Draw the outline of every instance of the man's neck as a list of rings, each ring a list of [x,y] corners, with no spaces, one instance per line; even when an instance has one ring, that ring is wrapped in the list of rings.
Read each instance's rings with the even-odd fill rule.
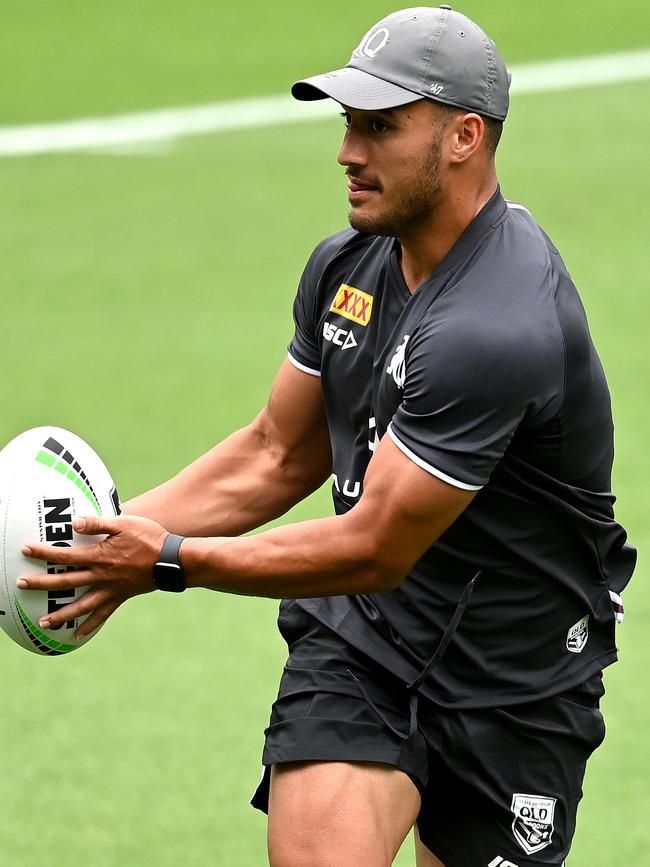
[[[492,175],[486,183],[469,194],[467,191],[446,193],[443,197],[431,221],[417,228],[412,235],[397,239],[401,247],[400,265],[405,282],[410,292],[414,293],[421,284],[427,280],[452,248],[470,223],[495,193],[498,184],[496,175]]]

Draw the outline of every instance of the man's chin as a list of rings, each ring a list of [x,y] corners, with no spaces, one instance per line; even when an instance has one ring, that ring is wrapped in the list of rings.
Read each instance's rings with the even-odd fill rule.
[[[362,233],[380,235],[392,235],[390,229],[386,224],[386,222],[379,217],[362,213],[359,209],[352,208],[348,214],[348,220],[351,227],[357,231]]]

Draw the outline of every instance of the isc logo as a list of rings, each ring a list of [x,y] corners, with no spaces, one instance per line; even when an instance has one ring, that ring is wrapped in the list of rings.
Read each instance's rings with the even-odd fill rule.
[[[373,296],[342,283],[330,308],[330,311],[347,318],[365,327],[369,322],[372,312]]]
[[[339,347],[343,350],[358,346],[352,332],[339,328],[332,324],[326,321],[323,327],[323,333],[324,339]]]

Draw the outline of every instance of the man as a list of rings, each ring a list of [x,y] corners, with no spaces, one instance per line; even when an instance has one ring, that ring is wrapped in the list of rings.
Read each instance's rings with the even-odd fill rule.
[[[76,520],[77,532],[110,534],[104,542],[88,549],[25,548],[28,555],[79,567],[64,576],[24,576],[20,586],[35,588],[93,585],[81,600],[40,621],[44,628],[92,612],[77,634],[89,634],[131,596],[154,589],[181,590],[187,586],[283,598],[279,624],[291,650],[267,733],[264,760],[267,770],[253,802],[269,812],[269,856],[273,867],[388,865],[416,822],[418,867],[515,867],[562,864],[570,848],[586,759],[603,738],[601,669],[615,661],[614,629],[621,591],[631,576],[635,557],[612,513],[612,427],[608,390],[577,293],[555,248],[525,209],[501,198],[493,158],[508,106],[508,73],[493,43],[472,21],[444,6],[401,10],[382,20],[366,34],[346,68],[297,83],[292,90],[297,99],[333,98],[342,104],[347,132],[338,158],[348,174],[351,228],[321,242],[306,265],[294,307],[296,331],[263,413],[173,479],[127,504],[130,517]],[[336,515],[236,539],[238,535],[282,513],[319,486],[332,471]]]

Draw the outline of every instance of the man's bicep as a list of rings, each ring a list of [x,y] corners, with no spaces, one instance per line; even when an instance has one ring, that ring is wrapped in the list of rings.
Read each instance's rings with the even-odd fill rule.
[[[267,404],[253,424],[263,446],[274,458],[285,466],[287,472],[302,474],[321,483],[331,471],[331,448],[322,394],[320,377],[301,371],[289,361],[285,361],[281,367],[272,386]]]
[[[443,481],[420,466],[402,451],[389,437],[385,436],[381,441],[370,463],[364,482],[364,493],[354,512],[358,512],[356,518],[375,538],[384,567],[399,580],[470,504],[477,492],[464,489]]]

